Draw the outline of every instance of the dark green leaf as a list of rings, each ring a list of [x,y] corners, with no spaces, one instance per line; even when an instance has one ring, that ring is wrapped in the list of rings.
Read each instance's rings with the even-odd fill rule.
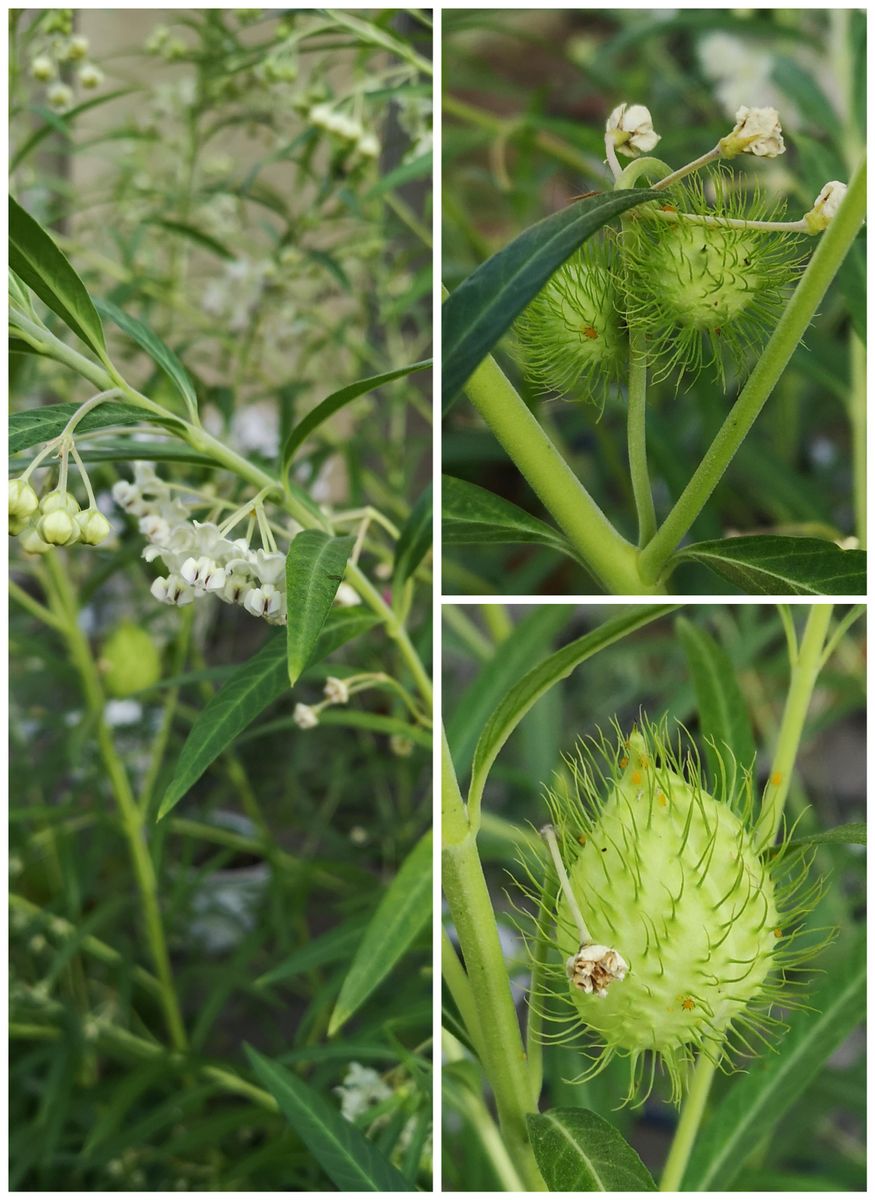
[[[111,302],[97,299],[96,304],[100,313],[110,319],[140,346],[165,373],[175,385],[187,407],[190,416],[195,417],[198,411],[197,396],[191,380],[183,365],[174,352],[141,321],[126,314]]]
[[[433,157],[430,151],[411,161],[403,163],[381,178],[365,195],[366,200],[374,198],[394,189],[398,188],[414,180],[431,175]]]
[[[584,242],[608,222],[641,203],[659,198],[660,193],[642,189],[611,192],[576,202],[532,226],[473,272],[443,304],[443,360],[442,383],[444,413],[448,410],[466,381],[519,315],[534,298],[558,267]]]
[[[493,712],[482,731],[475,750],[469,796],[480,799],[489,771],[503,745],[525,715],[544,693],[567,676],[581,663],[599,651],[673,610],[678,605],[666,604],[629,607],[618,616],[608,620],[594,630],[557,651],[537,666],[506,693]]]
[[[696,696],[700,729],[705,741],[705,750],[714,779],[720,779],[720,757],[725,761],[727,748],[742,771],[751,768],[755,757],[755,744],[746,705],[737,680],[734,667],[727,654],[709,634],[682,616],[676,622],[676,628],[690,671]]]
[[[234,260],[234,254],[225,246],[212,236],[206,234],[200,229],[181,222],[163,219],[145,222],[160,227],[170,233],[190,241],[226,260]]]
[[[101,321],[87,290],[73,267],[46,230],[10,196],[9,201],[9,266],[28,287],[75,333],[93,350],[103,357],[106,349]]]
[[[517,543],[533,543],[545,545],[574,557],[574,552],[560,531],[532,516],[516,505],[477,485],[449,476],[442,476],[442,536],[444,545]]]
[[[590,1110],[574,1108],[555,1108],[543,1113],[527,1115],[527,1122],[531,1143],[538,1166],[549,1192],[587,1191],[614,1191],[637,1192],[656,1190],[654,1180],[638,1155],[611,1123]]]
[[[352,536],[334,537],[320,530],[304,530],[293,539],[286,559],[287,629],[287,664],[289,681],[293,686],[310,659],[341,582],[355,540]]]
[[[750,594],[787,595],[841,595],[858,596],[866,594],[866,553],[859,550],[842,550],[832,542],[813,538],[770,535],[727,538],[723,540],[699,543],[683,548],[677,555],[675,561],[690,560],[702,563]]]
[[[856,941],[847,947],[842,968],[831,969],[809,1003],[816,1011],[793,1012],[787,1019],[790,1031],[782,1037],[775,1054],[765,1054],[754,1062],[724,1096],[696,1140],[683,1179],[683,1191],[727,1191],[762,1137],[774,1126],[855,1027],[866,1017],[866,944],[864,935],[858,935]]]
[[[317,427],[347,404],[361,396],[385,384],[406,376],[431,367],[432,360],[425,360],[379,375],[360,380],[330,395],[305,416],[303,420],[291,431],[283,449],[283,468],[287,469],[297,450],[304,441]]]
[[[9,415],[9,451],[10,455],[43,443],[59,435],[80,406],[74,403],[65,403],[26,410]],[[106,401],[87,413],[76,426],[77,433],[115,426],[124,426],[156,421],[154,414],[133,405],[110,401]]]
[[[315,1157],[326,1174],[341,1192],[372,1191],[412,1191],[412,1187],[376,1146],[319,1094],[282,1066],[265,1058],[247,1045],[246,1052],[259,1081],[273,1095],[280,1109],[310,1153]]]
[[[432,485],[429,483],[412,509],[402,529],[395,549],[394,568],[394,580],[396,586],[401,586],[413,574],[432,544],[432,519],[433,515],[432,492]]]
[[[316,967],[349,961],[361,942],[365,922],[357,917],[298,947],[280,963],[255,981],[255,987],[266,987],[309,971]]]
[[[163,798],[157,820],[170,812],[212,763],[263,710],[289,689],[285,634],[277,633],[254,656],[241,666],[198,715],[189,733],[176,765],[173,778]],[[347,609],[330,614],[310,660],[316,662],[373,626],[378,619],[372,614]]]
[[[420,840],[409,854],[377,906],[353,957],[329,1022],[328,1035],[332,1037],[361,1006],[395,966],[424,928],[429,924],[432,912],[432,835],[430,830]]]

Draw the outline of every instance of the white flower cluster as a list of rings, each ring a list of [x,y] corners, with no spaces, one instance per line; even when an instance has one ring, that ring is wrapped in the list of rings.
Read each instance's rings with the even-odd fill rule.
[[[333,1089],[340,1099],[342,1116],[352,1123],[356,1123],[372,1109],[392,1098],[395,1092],[376,1070],[351,1060],[341,1085]],[[410,1145],[417,1125],[417,1117],[411,1116],[402,1130],[393,1153],[393,1158],[400,1158]],[[427,1163],[431,1155],[431,1136],[423,1147],[421,1162]],[[383,1124],[388,1118],[384,1116],[378,1119],[378,1123]]]
[[[650,112],[645,106],[623,103],[613,109],[606,122],[606,134],[612,141],[617,150],[628,157],[635,157],[653,150],[662,137],[654,131]]]
[[[377,158],[380,151],[380,144],[375,134],[366,131],[360,121],[341,112],[328,103],[322,103],[312,106],[308,115],[312,124],[353,147],[363,158]]]
[[[46,101],[52,109],[58,112],[65,112],[73,105],[75,97],[73,88],[58,78],[60,64],[79,62],[75,80],[82,89],[91,90],[100,87],[105,78],[100,68],[85,60],[89,49],[88,39],[80,34],[67,37],[55,38],[30,60],[30,76],[38,82],[46,85]]]
[[[181,500],[174,498],[169,485],[158,478],[150,464],[137,463],[134,482],[118,481],[112,489],[114,501],[129,514],[139,518],[139,528],[149,542],[142,555],[150,563],[160,558],[168,572],[154,580],[151,591],[156,600],[173,605],[185,605],[211,593],[227,603],[240,605],[253,615],[278,626],[287,623],[284,580],[285,555],[275,550],[252,549],[246,538],[231,539],[215,523],[190,520],[189,510]]]
[[[732,131],[718,142],[723,157],[732,158],[741,153],[748,153],[758,157],[774,158],[786,152],[779,115],[774,107],[764,107],[752,108],[742,104],[735,114],[736,123]]]

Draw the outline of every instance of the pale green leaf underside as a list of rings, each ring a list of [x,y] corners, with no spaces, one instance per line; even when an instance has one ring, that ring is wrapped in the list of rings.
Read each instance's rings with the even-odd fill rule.
[[[531,515],[518,506],[477,485],[445,475],[442,482],[442,532],[444,545],[481,544],[542,544],[573,557],[575,552],[560,531]]]
[[[864,596],[866,592],[866,553],[859,550],[842,550],[832,542],[813,538],[770,535],[752,535],[694,544],[683,548],[674,561],[692,560],[709,567],[748,594],[783,595],[835,595]]]
[[[656,1190],[653,1179],[636,1152],[609,1122],[588,1109],[556,1108],[541,1114],[529,1114],[527,1121],[532,1147],[542,1176],[550,1192],[587,1191],[619,1191],[636,1192]]]
[[[310,658],[340,585],[355,539],[351,536],[335,537],[318,530],[304,530],[293,539],[286,559],[287,629],[287,665],[289,682],[294,685]]]

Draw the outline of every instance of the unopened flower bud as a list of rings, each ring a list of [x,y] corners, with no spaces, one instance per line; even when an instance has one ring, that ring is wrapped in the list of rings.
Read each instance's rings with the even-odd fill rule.
[[[404,758],[412,756],[414,748],[414,742],[409,738],[400,734],[391,734],[389,741],[390,749],[395,756]]]
[[[360,136],[357,146],[358,151],[363,157],[374,158],[378,158],[380,151],[380,144],[375,134],[371,132],[366,132]]]
[[[39,506],[39,500],[33,487],[25,480],[18,478],[9,481],[8,488],[9,517],[26,518],[33,514]]]
[[[65,84],[59,82],[52,85],[47,92],[46,97],[51,108],[58,112],[63,112],[69,109],[73,101],[73,93],[71,88]]]
[[[308,729],[317,726],[319,722],[318,715],[312,707],[299,703],[295,707],[293,714],[293,721],[300,729]]]
[[[81,60],[87,55],[89,48],[89,39],[82,35],[74,35],[69,40],[66,47],[66,57],[71,60]]]
[[[95,546],[101,544],[109,534],[111,528],[108,520],[97,508],[89,508],[76,515],[75,520],[79,528],[81,541],[87,545]]]
[[[829,224],[836,214],[847,192],[847,185],[839,181],[830,181],[824,185],[816,199],[812,208],[803,218],[808,232],[813,233],[822,232]]]
[[[736,112],[736,123],[732,131],[718,142],[721,155],[726,158],[732,158],[741,153],[749,153],[759,157],[775,157],[783,153],[785,149],[779,115],[776,109],[770,107],[756,108],[741,106]]]
[[[57,512],[63,512],[72,517],[79,513],[79,505],[75,498],[68,491],[54,490],[43,497],[39,504],[40,514],[45,515]]]
[[[636,157],[640,154],[652,151],[661,138],[653,129],[651,114],[645,106],[622,103],[612,111],[606,123],[606,133],[612,136],[613,144],[618,151],[629,157]]]
[[[37,530],[43,541],[51,545],[60,546],[71,544],[79,539],[79,530],[73,517],[67,512],[61,509],[57,509],[41,517],[38,523]]]
[[[341,679],[329,676],[326,681],[324,688],[324,695],[331,703],[338,704],[345,704],[348,702],[350,693],[347,684]]]
[[[31,555],[43,555],[47,553],[51,550],[51,546],[39,535],[37,525],[33,523],[29,523],[19,535],[19,543],[24,551]]]

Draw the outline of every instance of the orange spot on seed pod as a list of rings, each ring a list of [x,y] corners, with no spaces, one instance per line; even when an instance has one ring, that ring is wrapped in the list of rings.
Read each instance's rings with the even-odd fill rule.
[[[685,1010],[690,1011],[695,1008],[695,1003],[691,997],[685,997],[682,1001],[681,1007]]]
[[[781,772],[776,771],[772,774],[770,782],[775,787],[779,786],[782,782],[783,776]]]
[[[780,938],[783,936],[782,931],[779,927],[774,930],[774,934],[775,938]]]
[[[633,785],[637,786],[640,785],[642,777],[640,771],[635,770],[632,773],[630,778]]]
[[[585,846],[587,842],[587,838],[583,835],[579,835],[577,839],[578,843],[582,846]]]
[[[594,340],[599,337],[597,330],[592,326],[590,325],[583,328],[583,333],[586,338]]]
[[[629,763],[628,757],[625,756],[620,759],[620,767],[624,769],[628,766],[628,761]]]
[[[650,764],[649,756],[646,754],[642,754],[639,758],[639,764],[642,769],[646,769]]]
[[[660,792],[657,796],[657,801],[659,805],[663,807],[667,805],[667,800],[664,794]]]

